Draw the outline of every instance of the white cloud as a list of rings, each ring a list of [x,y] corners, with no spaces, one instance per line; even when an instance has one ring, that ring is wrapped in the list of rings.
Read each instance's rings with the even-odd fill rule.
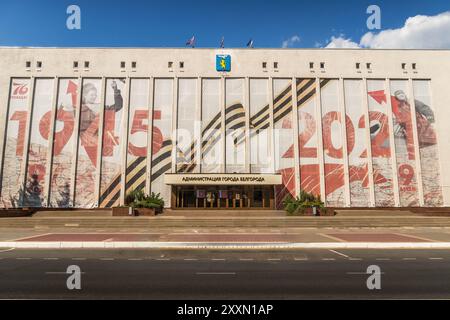
[[[282,42],[282,48],[286,48],[291,47],[296,43],[300,42],[301,39],[300,38],[298,35],[295,35],[290,38],[289,39]]]
[[[358,47],[380,49],[384,48],[391,49],[450,49],[450,10],[434,16],[430,16],[418,15],[407,19],[403,27],[396,29],[392,29],[384,30],[378,33],[369,32],[362,36],[359,44],[342,36],[336,37],[332,37],[330,42],[326,48],[353,48]]]
[[[359,48],[359,45],[351,40],[352,39],[345,39],[343,35],[342,35],[338,37],[332,37],[329,43],[326,47],[327,48]]]

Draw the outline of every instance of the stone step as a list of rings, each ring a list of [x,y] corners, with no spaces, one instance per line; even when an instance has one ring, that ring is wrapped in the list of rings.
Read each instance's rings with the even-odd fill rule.
[[[64,217],[56,218],[6,218],[0,219],[0,228],[26,228],[45,227],[52,228],[63,227],[102,228],[169,228],[178,227],[182,228],[197,227],[266,227],[364,227],[390,227],[413,226],[433,226],[437,227],[446,226],[450,226],[450,218],[446,217],[422,217],[413,216],[409,217],[340,217],[277,217],[273,218],[249,217],[241,218],[237,217],[227,218],[220,218],[200,217],[196,218],[166,217],[105,217],[101,218],[95,217],[86,217],[68,218]]]

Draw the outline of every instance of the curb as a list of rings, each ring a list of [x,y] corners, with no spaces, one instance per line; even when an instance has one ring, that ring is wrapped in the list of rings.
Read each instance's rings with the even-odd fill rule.
[[[450,249],[450,242],[440,242],[400,243],[386,242],[388,243],[372,242],[348,243],[337,242],[317,243],[225,243],[191,242],[0,242],[0,248],[33,249],[256,249],[351,249]]]

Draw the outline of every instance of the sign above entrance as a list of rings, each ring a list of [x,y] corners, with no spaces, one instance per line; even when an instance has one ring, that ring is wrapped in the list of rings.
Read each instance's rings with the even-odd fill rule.
[[[165,174],[164,179],[164,183],[168,185],[282,185],[282,179],[281,175],[271,174]]]

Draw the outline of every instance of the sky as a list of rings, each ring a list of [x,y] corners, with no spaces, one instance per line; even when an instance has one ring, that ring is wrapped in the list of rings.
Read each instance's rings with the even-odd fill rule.
[[[450,48],[450,0],[370,0],[323,0],[319,1],[289,0],[227,0],[223,1],[205,0],[166,0],[162,1],[140,0],[26,0],[15,1],[0,0],[0,46],[77,47],[184,47],[187,40],[195,35],[196,47],[218,47],[223,36],[227,48],[245,47],[249,40],[253,39],[255,48],[283,48],[348,47],[383,48]],[[369,30],[366,22],[370,15],[365,12],[370,5],[378,5],[381,10],[381,30]],[[81,30],[69,30],[66,25],[69,14],[65,13],[71,4],[80,6]]]

